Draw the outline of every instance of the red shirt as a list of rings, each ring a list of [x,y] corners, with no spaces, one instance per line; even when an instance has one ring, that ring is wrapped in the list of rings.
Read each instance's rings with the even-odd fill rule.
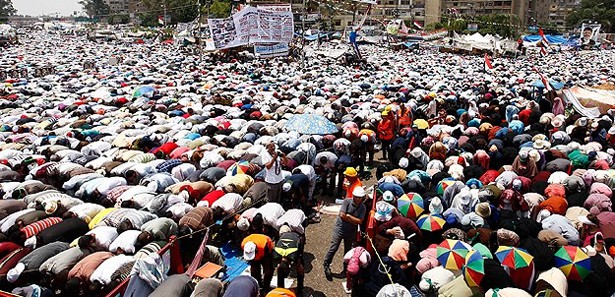
[[[209,202],[208,207],[211,207],[212,204],[220,198],[225,195],[225,192],[222,190],[215,190],[205,195],[201,200],[201,202]]]

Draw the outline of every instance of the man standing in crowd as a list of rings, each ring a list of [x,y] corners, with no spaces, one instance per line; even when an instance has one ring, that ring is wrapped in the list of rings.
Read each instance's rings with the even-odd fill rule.
[[[365,189],[361,186],[354,188],[352,199],[345,199],[341,206],[339,214],[334,227],[330,247],[327,253],[323,264],[326,278],[330,281],[332,281],[332,276],[330,266],[334,256],[338,249],[342,241],[344,241],[344,253],[348,252],[352,247],[352,243],[356,240],[357,230],[357,226],[361,225],[364,219],[366,211],[366,208],[363,202],[366,196]]]

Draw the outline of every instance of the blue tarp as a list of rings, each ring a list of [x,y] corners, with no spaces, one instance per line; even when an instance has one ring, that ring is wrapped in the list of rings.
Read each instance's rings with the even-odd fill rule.
[[[560,35],[545,35],[546,38],[549,43],[554,44],[562,44],[568,41],[567,40],[567,39]],[[523,37],[523,41],[530,42],[536,42],[540,40],[541,40],[541,36],[539,35],[527,35]]]
[[[549,80],[549,84],[554,88],[557,90],[558,90],[562,89],[565,85],[565,83],[553,80]],[[543,82],[539,79],[532,83],[532,86],[539,88],[544,88],[544,86]]]
[[[240,275],[247,269],[249,265],[243,259],[243,253],[240,249],[236,248],[229,243],[223,245],[220,249],[225,259],[226,270],[224,280],[229,282]]]

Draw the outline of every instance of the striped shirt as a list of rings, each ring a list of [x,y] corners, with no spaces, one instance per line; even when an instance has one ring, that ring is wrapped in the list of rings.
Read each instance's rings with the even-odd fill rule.
[[[276,225],[275,227],[279,230],[280,227],[286,224],[291,228],[291,230],[300,234],[305,234],[304,228],[302,224],[307,219],[303,211],[299,209],[290,209],[276,221]]]
[[[161,164],[160,164],[155,168],[159,171],[157,172],[165,172],[170,173],[173,168],[183,163],[182,162],[182,161],[178,159],[170,159]]]
[[[29,238],[33,236],[38,234],[41,231],[45,229],[62,221],[62,219],[58,217],[51,217],[32,223],[21,229],[21,231],[25,236],[25,238]]]
[[[112,189],[108,192],[106,198],[112,201],[112,202],[116,202],[119,197],[125,192],[134,186],[124,185],[123,186],[119,186]]]
[[[153,219],[157,218],[157,216],[148,212],[135,210],[136,209],[130,209],[118,209],[108,214],[102,221],[103,225],[117,227],[120,223],[126,219],[130,220],[134,228],[139,228],[146,222]]]
[[[152,161],[156,159],[156,157],[154,154],[150,153],[147,153],[143,154],[137,155],[129,159],[128,162],[142,163],[146,163]]]

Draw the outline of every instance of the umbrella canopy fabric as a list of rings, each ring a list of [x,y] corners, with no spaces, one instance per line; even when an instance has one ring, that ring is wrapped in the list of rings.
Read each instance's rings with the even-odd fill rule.
[[[418,218],[416,222],[417,225],[420,229],[428,231],[434,231],[441,230],[445,224],[446,222],[441,216],[437,215],[428,214],[424,214]]]
[[[533,260],[533,256],[532,256],[526,251],[522,249],[508,246],[500,246],[495,254],[501,264],[506,266],[512,269],[518,269],[528,267]]]
[[[425,210],[424,206],[424,202],[422,198],[419,194],[415,193],[409,193],[401,196],[397,201],[397,207],[400,212],[405,216],[409,218],[415,218],[422,214]]]
[[[459,240],[445,239],[437,248],[437,258],[439,262],[444,266],[442,267],[452,270],[460,270],[465,263],[466,255],[467,257],[468,252],[472,250],[471,246],[464,242]]]
[[[555,254],[555,266],[561,270],[567,277],[570,280],[582,281],[583,279],[591,273],[591,260],[589,256],[578,247],[574,246],[562,246]]]
[[[456,181],[450,177],[439,182],[436,187],[436,191],[438,195],[443,195],[446,188],[454,184],[455,184]]]
[[[236,163],[230,166],[227,172],[229,175],[234,176],[238,174],[248,174],[248,172],[250,168],[250,163],[247,161],[243,160]]]
[[[462,268],[462,273],[467,284],[471,287],[478,287],[483,278],[485,274],[484,263],[484,259],[480,252],[476,250],[471,250],[466,256],[465,260],[465,264]]]
[[[413,122],[414,126],[415,124],[418,128],[419,129],[427,129],[429,128],[429,124],[426,120],[422,119],[418,119]]]
[[[134,99],[135,98],[140,97],[146,95],[144,94],[153,93],[155,90],[155,88],[151,86],[147,85],[139,87],[133,94]]]
[[[285,124],[285,128],[291,131],[295,131],[302,134],[311,135],[320,135],[333,134],[338,132],[338,127],[326,118],[323,116],[312,114],[299,114],[291,117]]]

